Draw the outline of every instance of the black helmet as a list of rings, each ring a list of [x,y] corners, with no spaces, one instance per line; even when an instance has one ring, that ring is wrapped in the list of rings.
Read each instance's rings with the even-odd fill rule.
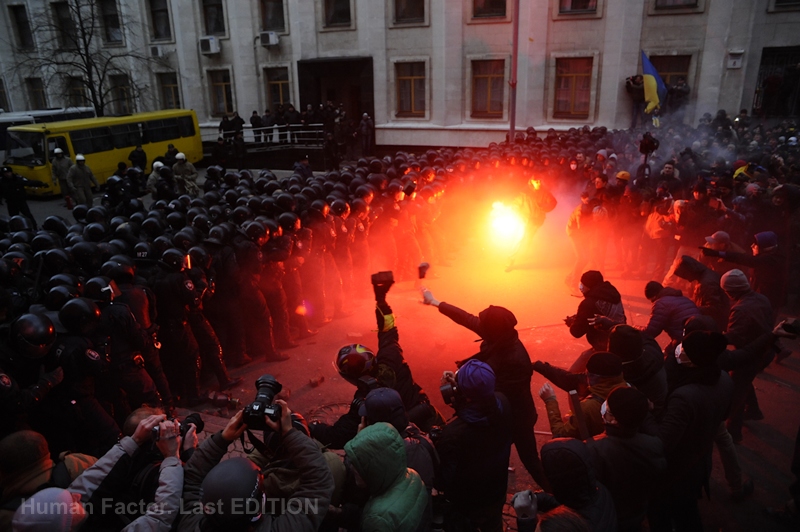
[[[269,232],[262,222],[254,221],[248,224],[245,229],[245,232],[250,240],[258,246],[263,246],[269,239]]]
[[[360,344],[349,344],[341,348],[337,353],[335,363],[337,370],[342,377],[352,384],[356,384],[359,378],[369,373],[377,363],[374,353],[368,348]]]
[[[56,247],[56,242],[52,235],[48,233],[43,231],[38,234],[32,239],[31,243],[31,247],[34,252],[45,250],[50,250]]]
[[[76,288],[63,285],[58,285],[50,289],[44,297],[44,306],[50,311],[58,311],[69,301],[80,296]]]
[[[110,303],[113,299],[114,296],[110,278],[99,276],[89,279],[85,284],[83,294],[84,297],[92,300],[98,303]]]
[[[117,262],[107,271],[106,275],[118,284],[123,284],[132,283],[135,277],[136,269],[132,264]]]
[[[11,344],[15,350],[26,358],[34,360],[44,357],[50,350],[56,338],[55,328],[52,322],[47,316],[35,314],[25,314],[21,316],[12,324],[10,336]]]
[[[226,528],[234,530],[245,527],[256,521],[260,518],[262,510],[262,486],[263,478],[258,467],[251,461],[245,458],[235,457],[219,463],[207,474],[202,483],[202,498],[203,508],[213,504],[214,511],[207,514],[206,518],[220,528]]]
[[[29,219],[20,215],[16,215],[11,217],[9,221],[9,231],[16,232],[16,231],[31,230],[33,229],[32,225]]]
[[[211,220],[207,214],[201,213],[194,218],[191,225],[206,234],[209,232],[212,224]]]
[[[278,217],[278,223],[282,228],[285,233],[290,233],[295,231],[299,228],[298,225],[299,219],[297,215],[293,213],[289,212],[285,212]]]
[[[75,275],[61,273],[51,276],[50,278],[45,284],[45,289],[49,291],[52,287],[59,286],[65,286],[74,288],[81,292],[83,287],[80,281]]]
[[[151,260],[156,260],[156,254],[154,253],[153,246],[148,242],[140,242],[135,245],[134,250],[134,254],[136,259]]]
[[[72,254],[77,264],[91,274],[94,273],[101,264],[101,259],[98,248],[96,243],[90,242],[79,242],[72,246]]]
[[[141,228],[144,233],[150,237],[154,238],[163,234],[164,229],[162,223],[158,218],[154,217],[149,217],[143,221]]]
[[[345,217],[350,211],[350,206],[345,200],[338,199],[331,203],[331,212],[335,215],[341,217]]]
[[[177,231],[181,229],[186,226],[186,216],[183,212],[175,211],[168,214],[166,218],[167,222],[173,229]]]
[[[172,243],[178,250],[186,251],[190,248],[196,243],[193,234],[187,232],[182,230],[174,235],[172,239]]]
[[[78,222],[85,222],[88,209],[84,204],[80,204],[74,206],[71,212],[74,219]]]
[[[68,226],[66,221],[62,217],[58,216],[48,216],[44,221],[42,225],[43,229],[54,232],[60,236],[65,237],[68,232]]]
[[[227,239],[227,234],[225,230],[222,226],[216,225],[218,226],[214,226],[210,229],[208,238],[206,238],[205,242],[217,245],[224,245]]]
[[[237,206],[232,212],[232,218],[233,222],[239,225],[243,224],[244,222],[252,217],[252,213],[247,206]]]
[[[107,212],[105,207],[101,206],[96,206],[89,209],[86,214],[86,220],[88,223],[97,222],[105,222],[107,216]]]
[[[285,212],[295,211],[296,203],[294,197],[290,194],[286,193],[282,193],[277,196],[276,200],[276,204],[278,208]]]
[[[58,273],[62,271],[70,263],[70,259],[67,253],[62,249],[51,249],[46,252],[44,259],[44,266],[47,272]]]
[[[207,271],[211,266],[213,257],[201,246],[195,246],[190,248],[188,252],[191,262],[192,268],[199,268]]]
[[[72,334],[86,336],[92,333],[100,322],[101,312],[97,305],[90,299],[81,297],[73,299],[64,304],[58,314],[59,319],[63,326]]]
[[[101,223],[97,222],[92,222],[85,227],[83,235],[85,240],[91,242],[100,242],[103,238],[105,236],[106,230],[105,226]]]
[[[161,257],[160,265],[169,271],[174,272],[179,272],[184,270],[188,266],[187,262],[186,255],[183,251],[173,248],[165,250]]]

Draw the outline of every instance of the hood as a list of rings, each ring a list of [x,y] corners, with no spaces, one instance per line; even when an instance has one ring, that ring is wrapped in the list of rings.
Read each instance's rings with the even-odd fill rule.
[[[586,298],[592,298],[609,302],[613,304],[621,303],[621,296],[617,289],[608,281],[604,281],[590,290],[586,294]]]
[[[682,297],[683,295],[681,291],[677,289],[670,287],[665,287],[661,290],[660,290],[655,300],[665,297]]]
[[[678,265],[675,270],[675,275],[683,279],[690,281],[694,281],[699,280],[702,275],[708,268],[697,260],[687,255],[683,255],[680,260]]]
[[[544,444],[541,449],[541,460],[545,474],[551,485],[553,494],[559,502],[573,509],[579,509],[592,503],[597,495],[598,489],[588,450],[582,441],[571,438],[558,438]]]
[[[480,326],[481,337],[490,342],[496,342],[507,338],[516,336],[515,328],[517,321],[513,313],[506,308],[491,305],[479,313]]]
[[[348,458],[355,469],[365,482],[371,495],[379,495],[386,492],[394,484],[405,475],[407,468],[407,461],[404,441],[395,428],[387,423],[378,423],[369,426],[357,434],[355,438],[346,444],[344,448]]]

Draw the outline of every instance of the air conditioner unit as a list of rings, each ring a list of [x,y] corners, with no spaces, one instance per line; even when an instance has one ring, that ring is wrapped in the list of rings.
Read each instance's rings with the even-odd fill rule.
[[[259,34],[261,45],[264,46],[275,46],[279,44],[279,37],[277,32],[271,31],[264,31]]]
[[[211,55],[220,53],[220,43],[218,38],[214,36],[200,37],[199,44],[201,53],[205,55]]]
[[[153,58],[160,58],[164,56],[165,52],[162,48],[161,46],[151,46],[150,49],[150,56]]]

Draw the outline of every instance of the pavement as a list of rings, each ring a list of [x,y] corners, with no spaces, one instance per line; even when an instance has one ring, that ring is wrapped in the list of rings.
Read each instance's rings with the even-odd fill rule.
[[[551,214],[533,241],[533,253],[509,273],[504,272],[506,256],[484,233],[490,202],[487,198],[485,211],[470,217],[469,226],[445,234],[454,251],[440,263],[433,262],[426,285],[438,299],[455,304],[476,314],[490,304],[506,306],[516,314],[521,339],[534,360],[540,359],[565,368],[588,346],[584,339],[574,339],[562,322],[563,317],[574,313],[579,301],[563,279],[571,267],[572,253],[564,232],[572,197]],[[780,506],[789,498],[787,489],[793,478],[789,471],[796,432],[800,423],[800,346],[797,341],[783,342],[794,353],[780,365],[773,363],[754,382],[765,420],[745,422],[744,440],[737,448],[744,474],[755,481],[755,494],[740,504],[731,501],[716,451],[709,497],[699,503],[707,530],[742,531],[758,530],[769,531],[792,530],[769,521],[762,512],[766,506]],[[286,351],[292,359],[279,363],[254,362],[230,373],[244,378],[244,384],[231,392],[244,406],[255,397],[255,379],[268,372],[283,384],[289,407],[311,419],[334,419],[352,399],[354,387],[339,377],[333,366],[334,356],[343,344],[362,343],[375,349],[377,344],[374,303],[371,299],[356,299],[345,304],[351,316],[325,324],[318,335],[301,341],[299,347]],[[438,313],[437,309],[420,304],[419,280],[398,281],[387,297],[395,312],[404,354],[417,382],[427,391],[435,406],[447,417],[453,415],[438,393],[441,371],[455,369],[454,363],[477,352],[476,336]],[[622,293],[629,325],[646,325],[650,304],[642,295],[647,279],[624,278],[612,264],[603,270],[606,276]],[[536,428],[540,446],[550,438],[546,412],[537,392],[545,380],[536,373],[531,384],[539,416]],[[514,452],[511,461],[508,493],[536,486]],[[40,223],[49,214],[60,214],[72,220],[60,200],[30,200],[31,208]],[[207,421],[206,433],[221,429],[234,411],[201,405],[198,409]],[[563,413],[569,410],[566,393],[556,390]],[[207,377],[206,386],[212,389],[217,384]],[[243,453],[237,442],[231,452]],[[508,507],[509,523],[513,527],[512,511]],[[664,346],[668,339],[661,337],[658,341]]]

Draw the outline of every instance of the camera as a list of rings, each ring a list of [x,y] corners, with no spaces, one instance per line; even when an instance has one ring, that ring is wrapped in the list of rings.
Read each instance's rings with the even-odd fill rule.
[[[194,424],[198,433],[204,431],[204,422],[201,417],[200,414],[195,412],[185,417],[183,423],[179,423],[179,432],[182,439],[185,437],[189,429],[189,424]],[[157,442],[160,438],[160,431],[159,426],[155,426],[151,430],[153,442]],[[174,421],[174,419],[168,419],[168,421]]]
[[[446,404],[454,406],[456,401],[456,397],[458,392],[457,387],[452,383],[448,382],[440,386],[440,392]]]
[[[281,410],[280,405],[272,405],[274,398],[282,389],[282,386],[272,375],[266,374],[260,377],[256,382],[257,393],[254,401],[244,408],[243,417],[243,421],[250,430],[268,430],[265,420],[267,416],[275,422],[279,421],[281,417]]]
[[[390,284],[394,284],[393,271],[383,271],[372,275],[371,280],[372,284],[376,286]]]
[[[351,405],[357,411],[364,402],[369,392],[381,387],[380,383],[373,377],[369,375],[364,375],[358,379],[356,383],[357,389],[354,399]]]
[[[640,142],[639,149],[640,153],[647,155],[651,154],[658,149],[660,142],[655,138],[654,138],[650,132],[645,132]]]

